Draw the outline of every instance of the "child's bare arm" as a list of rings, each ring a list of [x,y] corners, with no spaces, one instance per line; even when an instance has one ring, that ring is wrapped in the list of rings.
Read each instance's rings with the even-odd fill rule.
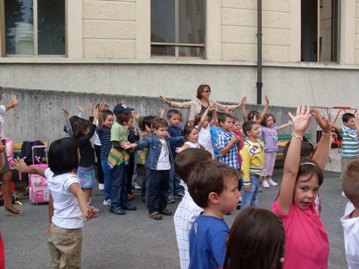
[[[265,114],[268,113],[269,107],[269,97],[267,96],[265,96],[265,104],[264,108],[260,113],[259,118],[255,121],[259,124],[263,121]]]
[[[336,124],[337,123],[331,122],[331,126],[335,131],[339,133],[340,131],[341,133],[341,127]]]
[[[281,130],[286,128],[292,125],[292,122],[289,120],[288,122],[277,127],[276,128],[277,130]]]
[[[290,143],[284,165],[283,180],[281,186],[278,201],[279,199],[279,205],[283,213],[287,213],[293,201],[293,194],[296,183],[300,160],[300,151],[304,133],[308,127],[310,122],[310,110],[309,106],[299,105],[297,108],[296,116],[293,116],[289,111],[289,116],[293,123],[294,131]]]
[[[215,103],[213,104],[212,117],[210,124],[212,126],[213,126],[217,125],[218,121],[217,111],[217,107]]]
[[[329,156],[329,155],[331,144],[331,125],[329,120],[328,117],[321,117],[319,109],[315,109],[312,114],[314,117],[317,123],[320,127],[322,130],[322,135],[320,140],[318,144],[317,145],[313,158],[318,164],[318,165],[323,171],[325,167]]]
[[[214,107],[210,105],[210,106],[207,107],[203,114],[197,127],[198,132],[200,131],[203,126],[204,123],[210,109]]]
[[[176,152],[177,154],[191,147],[188,146],[190,145],[185,144],[181,147],[177,147],[176,150]]]
[[[23,160],[19,158],[15,159],[13,163],[13,167],[17,170],[22,173],[35,174],[45,177],[45,168],[29,166],[28,167],[24,160]]]
[[[95,216],[96,215],[95,211],[91,210],[88,206],[86,198],[84,193],[82,189],[81,188],[79,183],[72,183],[69,188],[70,192],[77,198],[78,203],[83,215],[83,217],[85,221],[89,220]]]
[[[248,120],[247,116],[247,112],[246,108],[247,100],[245,95],[242,99],[241,103],[242,105],[242,116],[244,121],[247,121]]]

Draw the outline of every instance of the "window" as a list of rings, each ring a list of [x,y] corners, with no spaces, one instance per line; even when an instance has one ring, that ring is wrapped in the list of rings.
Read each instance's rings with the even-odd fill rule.
[[[5,51],[7,55],[65,55],[65,0],[5,0],[5,45],[6,47]]]
[[[301,5],[301,61],[328,62],[334,62],[338,61],[338,9],[339,11],[338,0],[302,0]]]
[[[204,11],[204,0],[151,0],[151,55],[171,56],[180,57],[185,56],[200,57],[204,57],[204,38],[205,34]]]

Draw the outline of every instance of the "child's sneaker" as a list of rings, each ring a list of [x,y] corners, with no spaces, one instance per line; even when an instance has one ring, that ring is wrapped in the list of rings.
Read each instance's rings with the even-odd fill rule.
[[[111,206],[111,199],[107,199],[109,200],[104,200],[103,203],[104,206]]]
[[[141,190],[141,187],[136,183],[134,183],[132,187],[136,190]]]
[[[99,183],[98,188],[100,191],[104,191],[104,184],[103,183]]]
[[[278,183],[277,183],[271,178],[269,179],[268,180],[269,185],[274,187],[278,185]]]
[[[96,206],[89,205],[89,208],[97,214],[94,216],[98,216],[97,215],[100,211],[100,209],[95,207]]]
[[[269,181],[265,179],[264,181],[263,179],[262,185],[261,183],[262,187],[266,188],[270,188],[270,186],[268,182]]]
[[[150,213],[149,216],[148,214],[149,218],[156,220],[162,220],[162,216],[157,212],[152,212],[154,213]]]
[[[173,212],[170,210],[166,208],[167,209],[165,209],[161,211],[159,211],[159,214],[167,216],[169,216],[173,215]]]
[[[175,200],[173,196],[171,194],[170,197],[169,195],[167,199],[168,203],[175,203]]]

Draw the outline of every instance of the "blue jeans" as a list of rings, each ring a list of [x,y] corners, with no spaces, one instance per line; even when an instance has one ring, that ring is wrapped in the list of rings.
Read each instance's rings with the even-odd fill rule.
[[[256,207],[257,205],[258,198],[259,180],[260,176],[258,175],[250,174],[250,180],[251,186],[250,191],[245,191],[243,187],[242,191],[242,195],[241,210],[249,206],[253,206]]]
[[[148,210],[150,214],[154,212],[159,212],[164,210],[167,206],[167,194],[169,179],[169,170],[153,170],[151,169],[147,183],[148,199]]]
[[[142,181],[141,191],[141,195],[142,199],[145,201],[147,208],[148,206],[148,193],[147,184],[150,174],[150,168],[144,166],[144,173]]]
[[[167,191],[168,196],[172,196],[177,194],[178,192],[183,191],[183,187],[180,185],[181,179],[178,175],[175,174],[174,168],[174,164],[172,162],[171,166],[171,170],[169,170],[169,182],[168,193]]]
[[[102,169],[104,176],[104,200],[106,201],[110,199],[111,199],[111,189],[112,175],[112,171],[109,166],[108,163],[107,158],[103,159],[101,159],[101,163]]]
[[[115,166],[112,170],[111,194],[111,209],[115,209],[120,207],[121,204],[124,204],[128,202],[128,195],[126,187],[127,176],[125,163],[120,164],[122,165]]]

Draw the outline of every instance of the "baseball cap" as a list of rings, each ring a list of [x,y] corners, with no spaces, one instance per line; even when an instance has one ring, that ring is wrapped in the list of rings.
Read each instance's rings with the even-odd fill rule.
[[[113,111],[114,113],[115,114],[126,113],[130,113],[135,109],[127,107],[125,104],[119,103],[120,104],[116,104]]]

